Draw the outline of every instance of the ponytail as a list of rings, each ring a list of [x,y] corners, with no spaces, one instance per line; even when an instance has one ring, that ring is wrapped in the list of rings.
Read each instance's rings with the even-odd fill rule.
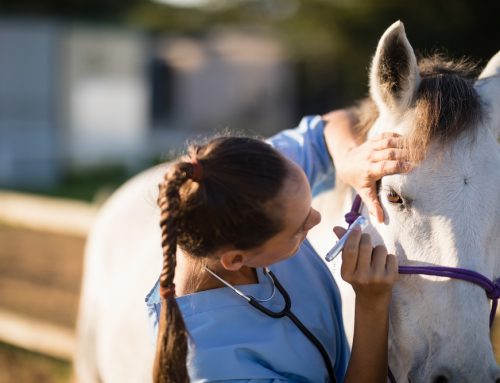
[[[161,213],[160,223],[162,235],[163,263],[160,279],[160,293],[162,300],[155,359],[153,369],[153,383],[186,383],[190,381],[186,363],[188,351],[188,333],[175,297],[174,281],[177,245],[185,253],[195,258],[202,259],[224,246],[230,245],[243,250],[258,247],[282,229],[279,209],[269,210],[267,206],[282,189],[287,172],[286,160],[271,146],[259,140],[241,137],[219,137],[202,146],[192,146],[189,150],[189,157],[172,165],[160,186],[158,201]]]
[[[187,332],[182,315],[175,298],[175,288],[174,281],[176,262],[176,252],[179,226],[180,206],[180,188],[193,175],[193,164],[182,162],[175,165],[169,174],[165,176],[164,182],[160,186],[158,202],[161,213],[160,225],[162,233],[163,265],[160,277],[160,293],[162,297],[162,305],[159,326],[156,355],[153,368],[153,383],[184,383],[189,382],[189,378],[186,365],[186,361],[188,349],[187,342]]]

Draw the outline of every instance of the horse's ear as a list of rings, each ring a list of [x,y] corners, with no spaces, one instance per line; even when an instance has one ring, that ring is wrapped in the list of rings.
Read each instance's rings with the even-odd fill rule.
[[[476,82],[475,87],[482,100],[486,105],[486,112],[488,116],[488,124],[499,141],[500,139],[500,109],[498,101],[500,98],[500,51],[498,51],[490,60],[484,69]]]
[[[370,93],[380,110],[388,109],[392,112],[401,112],[411,105],[420,82],[417,61],[413,50],[406,36],[403,23],[401,21],[397,21],[388,28],[379,41],[376,52],[372,64],[370,74]]]
[[[489,61],[486,66],[481,73],[478,79],[482,79],[493,76],[500,76],[500,51],[498,51]]]

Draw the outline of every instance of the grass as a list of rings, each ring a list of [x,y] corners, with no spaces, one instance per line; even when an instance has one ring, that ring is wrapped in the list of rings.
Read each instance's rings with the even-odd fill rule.
[[[26,192],[34,194],[73,199],[90,202],[100,198],[101,194],[109,194],[133,175],[122,166],[101,166],[101,167],[77,171],[69,171],[63,178],[60,184],[50,188],[16,188],[15,191]]]
[[[68,362],[20,349],[4,343],[0,343],[0,383],[66,383],[70,382],[72,371],[71,364]]]
[[[156,158],[152,158],[145,162],[134,173],[122,165],[117,165],[109,164],[85,169],[71,170],[67,170],[60,183],[50,188],[41,188],[19,187],[10,190],[54,197],[66,198],[90,202],[101,202],[123,183],[144,169],[173,159],[172,157],[166,156]]]

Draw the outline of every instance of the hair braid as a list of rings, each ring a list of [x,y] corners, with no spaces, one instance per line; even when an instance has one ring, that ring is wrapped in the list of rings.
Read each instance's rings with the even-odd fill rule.
[[[168,172],[160,186],[158,202],[161,212],[160,224],[162,235],[163,263],[160,279],[160,291],[162,301],[153,374],[153,383],[187,383],[189,379],[187,363],[188,345],[188,333],[174,295],[174,280],[176,264],[176,248],[180,248],[185,254],[201,261],[217,250],[229,245],[242,250],[258,247],[282,229],[280,209],[269,210],[266,205],[275,199],[281,191],[288,172],[286,160],[278,152],[265,142],[247,137],[218,137],[200,146],[191,146],[186,157],[170,166]]]
[[[158,335],[156,355],[153,372],[153,382],[158,383],[184,383],[189,382],[186,361],[188,349],[187,340],[187,331],[179,308],[173,293],[176,262],[176,255],[179,221],[179,217],[181,213],[180,188],[188,179],[192,178],[193,168],[192,164],[182,162],[172,166],[171,172],[165,176],[164,181],[159,187],[160,191],[158,201],[161,213],[160,225],[162,233],[163,265],[160,277],[160,289],[169,292],[163,298]]]

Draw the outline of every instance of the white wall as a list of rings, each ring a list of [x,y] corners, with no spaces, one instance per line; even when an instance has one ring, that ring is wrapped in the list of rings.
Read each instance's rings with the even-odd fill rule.
[[[45,22],[0,20],[0,185],[26,185],[30,184],[47,185],[56,181],[59,175],[59,160],[58,123],[56,113],[56,90],[58,64],[57,60],[58,38],[58,30],[54,25]]]
[[[206,133],[226,129],[239,133],[246,132],[265,136],[282,129],[293,127],[298,122],[293,120],[294,116],[295,83],[293,71],[289,60],[278,41],[270,36],[257,33],[226,29],[211,32],[205,38],[167,37],[157,42],[156,54],[172,67],[171,90],[173,94],[170,119],[163,121],[164,126],[153,132],[154,136],[161,136],[165,138],[155,140],[156,146],[162,142],[173,142],[180,143],[185,138],[202,132]]]
[[[65,58],[64,83],[65,104],[63,119],[67,127],[65,152],[72,166],[87,166],[107,162],[124,163],[132,165],[142,157],[147,138],[149,122],[148,80],[146,67],[149,53],[147,40],[143,35],[126,30],[97,28],[81,26],[73,26],[65,33],[62,54]]]

